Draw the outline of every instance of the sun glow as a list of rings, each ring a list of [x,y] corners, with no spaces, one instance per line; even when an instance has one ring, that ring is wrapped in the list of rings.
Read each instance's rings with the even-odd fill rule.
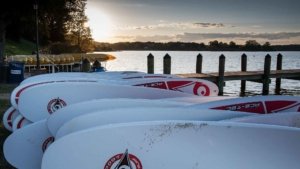
[[[91,4],[88,7],[89,10],[86,11],[88,18],[89,19],[88,24],[90,27],[92,32],[92,36],[94,39],[95,40],[101,42],[105,42],[109,41],[109,40],[112,35],[112,23],[109,17],[99,9]]]

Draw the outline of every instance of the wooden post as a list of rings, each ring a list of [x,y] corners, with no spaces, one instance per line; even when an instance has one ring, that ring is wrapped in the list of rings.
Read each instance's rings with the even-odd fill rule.
[[[271,65],[271,57],[268,53],[265,58],[264,69],[264,73],[262,81],[263,83],[262,95],[268,95],[269,93],[269,80]]]
[[[243,72],[247,71],[247,55],[245,54],[244,53],[241,57],[241,71]],[[241,87],[240,96],[245,96],[246,84],[246,80],[241,80]]]
[[[281,87],[281,78],[276,78],[276,79],[275,94],[278,95],[280,95]],[[282,54],[279,53],[277,56],[277,65],[276,70],[282,70]]]
[[[86,58],[85,58],[82,63],[82,70],[80,71],[85,72],[89,72],[91,68],[90,61]]]
[[[163,63],[163,74],[171,74],[171,58],[169,54],[167,54],[164,56]]]
[[[148,74],[154,74],[154,56],[150,53],[147,57],[147,68],[148,70],[147,69]]]
[[[196,66],[196,73],[200,73],[198,74],[202,73],[202,62],[203,58],[201,54],[199,54],[197,55]]]
[[[219,58],[219,75],[217,79],[217,84],[219,88],[219,94],[217,95],[222,96],[223,94],[224,80],[225,64],[225,56],[222,54]]]

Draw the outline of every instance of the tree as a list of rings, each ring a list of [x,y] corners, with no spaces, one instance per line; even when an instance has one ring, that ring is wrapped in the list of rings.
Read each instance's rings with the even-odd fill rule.
[[[219,42],[220,41],[215,40],[214,41],[210,41],[209,44],[209,49],[212,50],[219,50],[220,47]]]
[[[86,14],[85,16],[86,1],[88,0],[75,0],[68,2],[66,5],[69,10],[70,8],[70,13],[71,19],[67,22],[66,26],[68,31],[67,34],[67,39],[71,45],[77,45],[81,50],[82,51],[89,51],[93,49],[93,45],[92,41],[93,41],[91,34],[90,28],[86,26],[86,24],[88,20]]]
[[[2,66],[4,62],[4,49],[6,37],[7,30],[7,26],[15,20],[18,20],[13,18],[17,18],[15,17],[20,16],[19,14],[22,9],[18,8],[21,6],[17,6],[15,7],[14,1],[9,1],[2,4],[1,3],[0,10],[0,66]]]
[[[245,49],[247,50],[256,51],[259,50],[257,51],[261,50],[261,45],[255,40],[249,40],[245,42]]]
[[[273,49],[271,46],[270,42],[265,42],[262,46],[262,50],[267,51],[272,51]]]
[[[5,39],[17,41],[23,38],[33,42],[36,42],[36,27],[34,26],[36,22],[35,13],[33,6],[34,4],[38,3],[38,12],[39,34],[39,40],[42,46],[45,46],[51,44],[60,44],[71,45],[70,37],[73,37],[77,39],[76,44],[84,51],[91,50],[92,44],[91,32],[89,28],[84,25],[87,19],[84,12],[87,0],[28,0],[24,1],[7,1],[0,6],[0,65],[3,61]]]

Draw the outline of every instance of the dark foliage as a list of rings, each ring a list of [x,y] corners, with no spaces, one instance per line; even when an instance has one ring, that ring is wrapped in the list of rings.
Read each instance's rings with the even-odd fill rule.
[[[33,42],[37,41],[36,37],[37,32],[36,21],[38,22],[39,46],[46,46],[59,43],[63,44],[67,44],[67,46],[75,46],[79,47],[79,51],[86,51],[93,48],[87,45],[84,46],[80,44],[93,44],[89,41],[92,41],[91,34],[89,28],[84,27],[84,23],[88,20],[85,14],[86,0],[12,0],[3,2],[0,6],[0,65],[4,52],[5,39],[9,39],[14,41],[18,41],[21,39],[25,39]]]
[[[174,42],[163,43],[149,42],[122,42],[110,44],[111,43],[98,43],[100,42],[95,43],[95,51],[102,51],[123,50],[161,50],[184,51],[300,51],[300,45],[291,45],[273,46],[268,42],[262,45],[254,40],[250,40],[245,43],[245,45],[238,45],[232,41],[228,44],[226,43],[216,41],[211,41],[207,46],[203,43],[196,43]]]

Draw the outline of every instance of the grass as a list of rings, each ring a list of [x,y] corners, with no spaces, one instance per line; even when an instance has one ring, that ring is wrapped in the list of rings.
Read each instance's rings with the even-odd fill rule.
[[[22,39],[18,42],[16,42],[11,40],[7,40],[5,46],[5,55],[9,56],[12,55],[22,54],[25,55],[32,54],[32,50],[33,52],[35,49],[35,44],[29,41]]]
[[[0,168],[3,169],[14,169],[5,159],[3,153],[3,144],[8,135],[12,133],[10,132],[4,128],[2,121],[2,118],[5,111],[11,106],[10,103],[9,99],[0,99],[0,116],[1,120],[0,127],[0,146],[1,144],[0,151]],[[1,82],[0,87],[0,94],[7,93],[11,93],[13,89],[18,85],[14,84],[2,84]]]
[[[16,88],[18,84],[8,84],[4,83],[6,84],[2,83],[0,85],[0,94],[7,93],[11,93],[12,92],[14,88]]]

